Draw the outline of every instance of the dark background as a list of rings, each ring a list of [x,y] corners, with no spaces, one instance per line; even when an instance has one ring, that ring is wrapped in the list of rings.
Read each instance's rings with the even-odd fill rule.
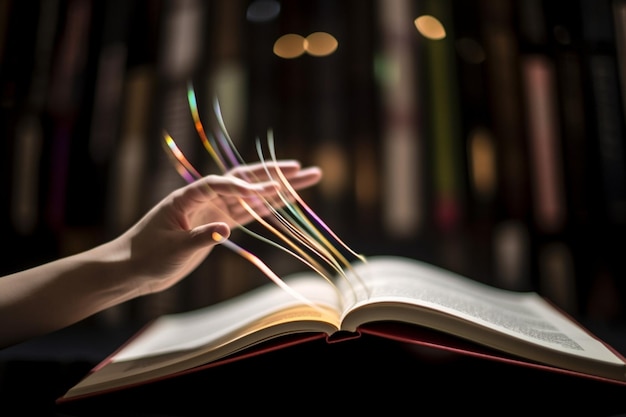
[[[166,129],[202,175],[221,171],[195,134],[186,99],[186,83],[193,82],[206,130],[212,129],[211,100],[217,96],[232,139],[246,161],[258,161],[255,139],[265,142],[268,129],[273,129],[277,155],[321,166],[326,176],[317,188],[303,192],[308,205],[355,251],[369,255],[388,253],[420,258],[496,286],[538,290],[571,313],[609,320],[624,320],[625,191],[623,30],[623,2],[602,0],[552,1],[401,1],[389,4],[370,1],[281,1],[279,14],[264,22],[247,17],[251,3],[244,1],[22,1],[2,1],[0,88],[2,143],[2,273],[7,273],[91,247],[122,232],[166,193],[184,183],[164,151],[162,133]],[[267,281],[255,268],[246,269],[238,256],[224,250],[169,293],[137,301],[104,319],[114,322],[127,314],[142,320],[165,311],[189,308],[222,299]],[[273,43],[284,33],[305,35],[326,30],[338,40],[338,50],[326,57],[305,54],[292,60],[272,54]],[[236,241],[261,256],[280,273],[303,268],[265,245],[241,234]],[[438,17],[449,33],[445,40],[429,40],[417,31],[412,19],[428,12]]]
[[[2,137],[0,238],[3,249],[0,272],[6,274],[91,247],[121,233],[166,193],[185,183],[164,151],[162,133],[165,128],[201,174],[220,172],[196,136],[186,100],[186,83],[194,83],[202,118],[212,128],[211,101],[217,96],[232,139],[247,162],[259,160],[254,142],[273,128],[278,156],[321,166],[325,175],[321,185],[301,193],[309,205],[354,250],[365,255],[394,254],[422,259],[492,285],[510,289],[538,291],[581,321],[621,328],[626,317],[626,168],[624,101],[626,86],[626,2],[615,0],[393,0],[282,0],[278,14],[261,21],[250,16],[254,1],[70,0],[66,1],[0,0],[0,133]],[[128,323],[141,324],[158,315],[208,305],[267,282],[266,276],[225,248],[219,248],[198,270],[170,291],[129,302],[80,323],[74,330],[86,336],[96,331],[124,333]],[[305,35],[324,30],[339,40],[336,52],[328,56],[305,55],[283,60],[272,53],[273,43],[285,33]],[[301,263],[237,231],[232,239],[267,261],[280,275],[303,268]],[[415,17],[429,13],[441,20],[449,35],[443,40],[429,40],[416,30]]]

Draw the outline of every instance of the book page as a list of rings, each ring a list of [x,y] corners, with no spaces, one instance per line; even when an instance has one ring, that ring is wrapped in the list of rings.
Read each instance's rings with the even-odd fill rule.
[[[385,319],[397,318],[405,322],[427,325],[437,328],[436,321],[451,323],[456,330],[471,336],[476,328],[468,324],[456,324],[447,318],[454,317],[494,331],[493,334],[502,334],[563,352],[618,363],[624,363],[601,343],[564,315],[536,293],[524,293],[498,289],[427,264],[405,258],[377,257],[369,259],[368,263],[356,266],[355,270],[368,289],[361,287],[354,295],[353,303],[344,314],[344,329],[354,331],[359,325],[369,321],[381,319],[380,313],[392,314]],[[432,314],[421,314],[424,309],[435,312],[438,317],[434,319]],[[405,307],[394,309],[398,304]]]
[[[328,322],[337,328],[339,324],[338,297],[333,287],[321,278],[304,273],[284,279],[290,287],[323,309],[318,311],[314,308],[295,308],[305,304],[283,289],[273,284],[266,285],[234,298],[197,310],[161,316],[153,322],[133,340],[113,357],[113,361],[124,361],[144,357],[193,349],[203,346],[222,344],[232,335],[240,335],[258,329],[260,322],[264,328],[276,323],[303,320]]]

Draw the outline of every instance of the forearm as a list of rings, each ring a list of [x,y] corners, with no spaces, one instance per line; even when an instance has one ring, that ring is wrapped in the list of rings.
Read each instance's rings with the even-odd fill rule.
[[[0,278],[0,347],[11,345],[61,328],[74,323],[105,309],[140,295],[139,289],[132,288],[136,281],[128,278],[131,272],[123,249],[111,242],[85,252]]]
[[[0,348],[68,326],[94,314],[131,299],[167,289],[181,280],[197,267],[223,238],[228,238],[232,227],[246,224],[256,219],[249,212],[250,206],[257,211],[257,216],[270,215],[265,201],[284,203],[279,197],[280,186],[269,173],[268,164],[260,163],[250,166],[239,166],[226,176],[211,175],[173,191],[144,215],[132,228],[114,240],[90,250],[27,270],[0,278]],[[319,181],[321,173],[317,167],[303,170],[295,160],[272,163],[294,190],[307,187]]]

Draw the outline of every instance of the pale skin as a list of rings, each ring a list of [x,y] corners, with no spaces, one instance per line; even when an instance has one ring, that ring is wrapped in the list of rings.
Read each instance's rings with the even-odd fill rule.
[[[168,289],[189,275],[209,254],[214,247],[230,235],[232,228],[249,223],[254,219],[239,202],[242,198],[263,216],[269,214],[258,196],[263,196],[277,206],[282,204],[276,196],[280,190],[285,191],[278,182],[269,178],[261,163],[241,166],[223,175],[210,175],[171,192],[125,232],[114,239],[91,249],[0,278],[0,349],[62,328],[78,322],[96,313],[138,297]],[[322,172],[316,167],[302,168],[298,161],[282,160],[268,164],[271,173],[278,167],[294,189],[302,189],[318,183]]]

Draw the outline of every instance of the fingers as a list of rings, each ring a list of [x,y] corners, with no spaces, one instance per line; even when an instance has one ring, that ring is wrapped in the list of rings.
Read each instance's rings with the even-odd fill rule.
[[[237,223],[242,224],[246,224],[254,217],[265,217],[271,214],[275,209],[279,209],[297,201],[297,196],[290,190],[282,190],[271,195],[264,196],[244,197],[228,197],[224,198],[228,208],[228,212],[233,220]],[[305,179],[304,181],[311,181],[311,179]],[[317,174],[313,176],[317,179]],[[255,213],[254,216],[251,212]]]
[[[240,178],[227,176],[211,175],[204,178],[208,187],[207,191],[224,196],[235,195],[246,197],[251,197],[259,194],[264,195],[275,193],[280,185],[275,181],[250,182]]]
[[[280,160],[276,162],[272,161],[264,163],[258,162],[239,166],[228,171],[227,175],[241,178],[250,182],[260,182],[275,179],[279,176],[278,171],[279,171],[284,175],[293,175],[300,171],[302,165],[296,160]]]
[[[265,182],[277,182],[282,183],[286,181],[295,189],[305,188],[314,185],[319,182],[322,176],[322,171],[317,167],[300,168],[299,163],[290,161],[279,161],[279,163],[267,167],[267,171],[261,166],[251,166],[249,170],[244,167],[238,167],[236,171],[230,171],[235,178],[241,178],[248,182],[261,184]]]
[[[286,180],[293,189],[299,189],[309,187],[318,183],[322,176],[321,170],[317,167],[300,168],[300,164],[296,161],[285,160],[267,166],[267,172],[263,165],[259,163],[237,167],[224,176],[211,176],[207,177],[207,182],[210,186],[212,190],[221,195],[240,195],[246,197],[258,194],[266,196],[276,193],[280,184],[284,187],[286,185],[282,183]]]
[[[291,199],[293,190],[297,190],[314,185],[319,181],[322,175],[321,170],[316,167],[311,167],[302,169],[297,161],[285,160],[267,165],[270,175],[268,176],[265,165],[259,163],[238,167],[226,175],[210,175],[192,183],[174,193],[176,207],[185,212],[190,212],[196,208],[209,207],[223,207],[221,214],[226,214],[236,221],[248,222],[251,218],[246,208],[241,205],[242,197],[259,215],[264,216],[268,214],[268,208],[263,206],[268,202],[274,207],[284,206],[286,202],[282,198]],[[253,180],[245,180],[238,175],[251,176],[258,176]]]
[[[321,180],[322,176],[322,171],[317,167],[309,167],[299,171],[294,175],[286,176],[289,183],[294,189],[299,189],[306,188],[312,186],[316,184]]]

